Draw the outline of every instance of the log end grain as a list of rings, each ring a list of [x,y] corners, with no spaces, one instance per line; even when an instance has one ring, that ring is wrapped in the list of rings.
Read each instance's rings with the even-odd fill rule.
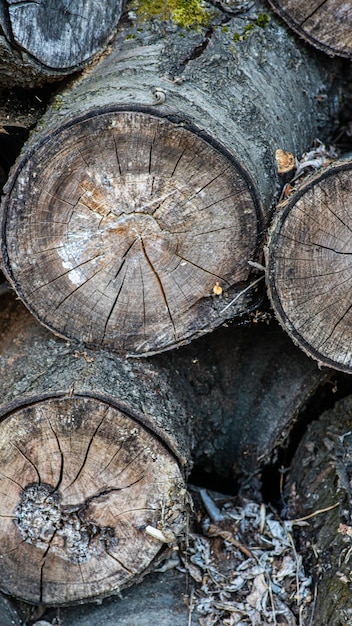
[[[267,273],[269,294],[276,314],[280,322],[297,344],[308,354],[324,365],[350,373],[352,369],[352,342],[351,265],[352,243],[351,196],[352,190],[351,161],[343,161],[327,168],[320,174],[308,179],[277,213],[272,226],[267,253]]]
[[[107,0],[103,3],[89,0],[72,0],[68,3],[63,0],[53,0],[22,2],[15,0],[9,0],[0,6],[0,24],[1,28],[0,39],[1,58],[0,63],[0,82],[7,86],[11,85],[32,86],[67,75],[83,67],[98,53],[102,52],[112,38],[122,12],[125,0]]]
[[[1,588],[3,592],[33,604],[63,605],[106,596],[139,580],[164,550],[166,544],[175,542],[186,529],[186,492],[178,464],[159,439],[139,424],[115,408],[95,399],[80,397],[63,397],[49,399],[21,408],[4,418],[0,425],[0,534]]]
[[[317,0],[269,0],[272,7],[288,25],[291,28],[317,48],[332,56],[339,56],[352,59],[352,8],[350,3],[343,0],[328,0],[324,2]]]
[[[235,297],[248,283],[251,267],[247,261],[257,258],[261,227],[261,210],[246,172],[223,148],[194,129],[144,111],[107,110],[77,119],[45,138],[19,163],[9,184],[3,212],[3,256],[6,273],[25,304],[40,321],[61,336],[78,341],[89,347],[140,355],[153,353],[174,347],[216,326],[245,308],[241,299]],[[236,306],[226,307],[235,298]]]

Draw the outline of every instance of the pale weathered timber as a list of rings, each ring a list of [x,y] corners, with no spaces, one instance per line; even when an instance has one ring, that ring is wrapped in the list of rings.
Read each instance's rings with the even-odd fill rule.
[[[102,3],[91,0],[46,0],[21,2],[16,0],[0,0],[0,84],[9,87],[16,85],[23,87],[30,87],[62,78],[84,67],[97,53],[102,52],[113,35],[124,5],[124,0],[106,0]]]
[[[169,22],[138,23],[125,18],[120,25],[115,49],[71,88],[60,94],[32,136],[12,172],[3,201],[2,244],[4,271],[28,308],[43,324],[62,336],[92,348],[101,348],[125,354],[146,355],[178,346],[220,325],[224,320],[242,315],[256,304],[256,290],[248,287],[261,276],[249,263],[261,260],[263,229],[273,200],[277,195],[280,182],[274,157],[278,147],[300,156],[316,136],[322,137],[334,121],[336,100],[329,69],[294,41],[272,17],[260,27],[260,4],[221,27],[222,13],[216,10],[208,28],[186,31]]]
[[[352,58],[352,4],[345,0],[268,0],[271,6],[289,26],[312,45],[330,55]]]
[[[304,351],[322,364],[350,373],[352,369],[352,282],[351,270],[352,238],[351,202],[352,182],[352,160],[346,160],[334,164],[308,179],[277,211],[272,225],[267,252],[267,278],[269,293],[274,310],[281,324],[293,339]]]
[[[352,416],[352,397],[350,396],[335,403],[334,408],[327,411],[317,420],[310,425],[293,458],[286,488],[286,496],[288,500],[288,519],[300,519],[309,516],[304,525],[294,526],[296,530],[297,548],[312,573],[315,599],[312,603],[312,616],[309,622],[313,626],[352,626],[351,589],[352,516],[351,471],[352,440],[351,436]]]
[[[32,604],[61,605],[104,597],[140,580],[185,533],[187,528],[187,493],[183,482],[190,465],[188,425],[183,407],[173,400],[173,393],[161,371],[144,362],[128,363],[103,354],[94,355],[73,350],[67,343],[51,337],[18,302],[4,298],[1,317],[0,395],[1,399],[0,442],[0,588],[4,592]]]

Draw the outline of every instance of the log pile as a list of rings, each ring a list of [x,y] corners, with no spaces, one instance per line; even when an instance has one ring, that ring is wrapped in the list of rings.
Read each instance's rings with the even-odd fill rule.
[[[344,3],[270,2],[281,18],[317,47],[346,60],[334,60],[304,44],[259,3],[209,2],[167,0],[162,8],[144,0],[125,2],[77,2],[3,2],[0,8],[0,131],[0,176],[5,182],[1,207],[1,255],[4,278],[0,285],[0,590],[5,594],[0,609],[0,623],[12,620],[11,597],[32,605],[61,607],[103,598],[139,582],[186,541],[192,508],[186,485],[194,464],[203,474],[214,474],[260,501],[262,469],[275,462],[306,415],[306,404],[346,378],[352,369],[350,247],[351,159],[342,157],[301,180],[299,161],[316,140],[330,141],[342,116],[348,129],[348,108],[340,87],[351,57],[352,10]],[[321,489],[317,481],[304,494],[305,468],[316,458],[303,459],[307,444],[302,443],[286,483],[290,517],[301,518],[314,512],[313,489]],[[142,623],[148,626],[168,612],[176,625],[178,576]],[[350,523],[344,498],[330,513],[346,529],[329,553],[331,575],[341,571],[337,551],[348,542]],[[350,415],[343,422],[343,434],[334,430],[338,409],[322,419],[335,441],[348,437]],[[345,445],[334,466],[343,490],[350,455]],[[314,624],[323,624],[327,587],[321,587]],[[301,540],[327,546],[318,523]],[[348,614],[339,590],[339,607],[329,614],[330,624]],[[48,84],[84,68],[83,72],[52,87]],[[304,166],[306,172],[323,164],[311,159]],[[323,496],[319,508],[329,508]]]

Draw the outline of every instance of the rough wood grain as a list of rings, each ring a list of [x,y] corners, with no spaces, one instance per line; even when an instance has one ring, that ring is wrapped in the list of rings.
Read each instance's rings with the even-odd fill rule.
[[[0,314],[0,395],[2,404],[18,406],[34,396],[74,391],[87,395],[94,393],[115,399],[118,408],[125,412],[133,408],[140,420],[145,416],[152,420],[153,427],[179,458],[187,474],[193,461],[201,468],[228,478],[237,478],[241,481],[261,470],[262,464],[271,462],[277,448],[285,444],[301,408],[320,385],[329,378],[331,371],[326,368],[321,369],[295,346],[285,332],[274,322],[269,325],[258,322],[246,326],[222,328],[178,350],[151,357],[147,361],[138,359],[124,360],[112,355],[80,350],[53,336],[31,316],[21,303],[11,294],[3,296]]]
[[[95,2],[91,0],[71,0],[70,4],[62,0],[46,0],[22,2],[17,0],[0,0],[0,83],[7,86],[19,85],[28,87],[48,81],[61,78],[81,68],[97,53],[102,51],[111,37],[120,18],[124,2],[123,0],[107,0],[103,2]]]
[[[316,599],[312,606],[312,615],[310,623],[314,626],[352,626],[351,597],[351,572],[350,561],[352,544],[351,539],[352,508],[351,487],[351,465],[352,445],[351,436],[352,414],[352,397],[350,396],[336,403],[334,408],[326,412],[316,421],[311,424],[302,440],[292,461],[286,489],[288,500],[288,517],[294,519],[309,516],[304,526],[296,528],[298,550],[310,567],[316,589]]]
[[[329,72],[303,51],[272,18],[266,28],[258,27],[258,9],[253,8],[247,15],[227,21],[227,30],[220,28],[219,16],[207,30],[185,31],[169,23],[139,24],[126,18],[120,25],[116,47],[100,64],[58,98],[34,133],[12,173],[3,202],[3,256],[6,273],[31,312],[54,332],[87,345],[123,353],[145,355],[172,348],[219,326],[226,319],[240,316],[255,304],[255,291],[248,286],[259,276],[249,263],[260,259],[264,221],[279,187],[274,154],[279,146],[298,154],[332,122],[335,103]],[[249,24],[254,27],[249,38],[234,44],[234,34]],[[297,125],[297,110],[304,111],[304,119]]]
[[[19,410],[5,418],[1,423],[0,470],[0,531],[2,578],[0,583],[2,590],[9,594],[35,604],[63,604],[106,595],[134,581],[149,567],[165,542],[148,534],[148,527],[159,528],[165,522],[164,534],[168,535],[167,520],[176,516],[175,505],[179,504],[183,481],[175,460],[155,437],[117,409],[90,398],[60,398],[47,400]],[[176,537],[171,535],[166,538],[171,541]]]
[[[5,247],[13,250],[11,257],[12,280],[22,285],[21,294],[27,305],[46,325],[71,339],[77,339],[92,347],[141,354],[172,346],[197,333],[207,323],[207,315],[220,318],[226,302],[216,297],[214,287],[233,293],[235,285],[245,283],[250,269],[246,260],[256,256],[258,217],[246,176],[231,158],[194,133],[166,120],[141,112],[110,112],[75,122],[36,150],[24,166],[14,196],[19,192],[37,208],[19,216],[18,205],[13,203],[7,217],[7,233]],[[22,244],[16,250],[13,244],[19,238]],[[29,181],[24,192],[23,176]],[[23,267],[23,258],[29,259],[27,267]]]
[[[166,374],[145,362],[129,363],[102,353],[95,355],[73,349],[66,343],[54,338],[11,298],[4,298],[0,327],[1,340],[0,359],[0,480],[1,590],[31,603],[59,605],[103,597],[140,580],[155,564],[166,549],[183,536],[187,526],[187,496],[183,481],[190,468],[190,435],[184,407],[175,400]]]
[[[342,0],[269,0],[270,4],[283,20],[300,35],[316,47],[331,55],[336,55],[349,58],[352,58],[352,8],[350,2]]]
[[[352,224],[351,219],[352,162],[347,160],[333,165],[306,181],[277,212],[271,231],[268,248],[267,281],[272,304],[280,322],[297,344],[308,354],[323,364],[351,373],[352,363],[352,332],[351,273],[350,269]]]

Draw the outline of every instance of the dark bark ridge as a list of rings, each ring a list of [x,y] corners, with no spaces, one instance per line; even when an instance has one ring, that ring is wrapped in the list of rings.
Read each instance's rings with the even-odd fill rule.
[[[351,470],[352,448],[351,434],[352,414],[352,398],[349,396],[337,402],[333,408],[323,413],[321,417],[310,425],[293,458],[286,488],[289,506],[289,519],[309,518],[295,530],[299,540],[298,545],[300,553],[310,566],[316,589],[316,598],[312,608],[312,617],[310,623],[315,626],[352,626],[351,599],[351,531],[352,519]]]
[[[343,0],[269,0],[272,7],[288,25],[315,47],[322,50],[330,55],[335,55],[348,58],[352,58],[352,9],[350,3]]]
[[[352,316],[351,291],[351,234],[352,230],[351,213],[351,160],[346,160],[332,165],[307,180],[277,211],[272,224],[267,251],[267,280],[269,293],[275,313],[283,327],[303,350],[322,364],[350,373],[352,366],[352,336],[351,332]]]
[[[113,34],[122,12],[124,0],[107,0],[101,3],[88,0],[72,0],[68,3],[63,0],[48,0],[21,2],[17,0],[1,0],[0,11],[0,25],[1,29],[0,42],[1,59],[0,64],[0,82],[7,86],[17,84],[23,86],[32,86],[46,81],[60,78],[80,69],[96,54],[102,51]]]
[[[114,50],[98,66],[58,97],[33,134],[12,173],[4,196],[2,225],[4,270],[28,307],[40,321],[59,334],[87,345],[127,354],[145,355],[172,348],[215,328],[228,318],[241,316],[257,303],[254,289],[245,290],[259,275],[249,263],[260,259],[263,227],[279,186],[274,153],[279,146],[299,155],[319,135],[331,127],[336,101],[330,73],[298,46],[272,18],[266,28],[256,27],[248,39],[234,43],[234,35],[258,15],[254,8],[249,16],[230,19],[225,30],[215,22],[207,30],[186,32],[169,23],[140,25],[122,20]],[[83,257],[72,244],[79,231],[85,239]],[[306,118],[297,122],[297,110],[305,111]],[[71,239],[69,251],[62,232]]]

